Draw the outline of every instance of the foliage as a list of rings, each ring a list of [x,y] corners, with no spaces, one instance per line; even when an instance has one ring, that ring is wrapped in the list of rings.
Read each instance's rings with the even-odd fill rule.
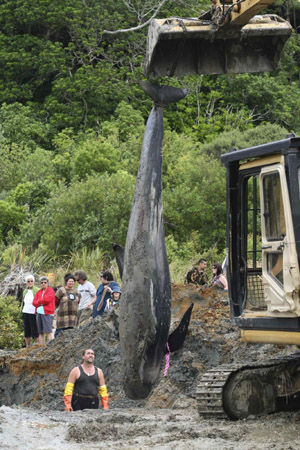
[[[165,221],[167,234],[172,233],[176,241],[180,242],[186,242],[189,238],[191,231],[197,232],[198,248],[206,249],[215,244],[222,249],[225,245],[225,170],[218,161],[207,157],[202,154],[196,154],[191,151],[179,157],[173,169],[176,177],[176,185],[170,185],[165,188],[164,201],[165,199]]]
[[[27,206],[29,211],[34,212],[45,203],[50,194],[50,190],[48,185],[41,181],[34,182],[30,181],[26,181],[25,183],[19,183],[15,189],[11,193],[13,199],[17,205]]]
[[[90,274],[94,272],[99,273],[104,268],[102,267],[105,256],[102,250],[98,246],[89,251],[86,247],[80,249],[75,252],[71,253],[71,256],[69,264],[75,269],[79,270],[83,267],[86,272]]]
[[[237,105],[247,105],[248,108],[260,117],[260,121],[267,121],[273,123],[277,123],[291,131],[295,131],[299,129],[300,112],[300,98],[298,94],[299,88],[298,82],[294,81],[290,82],[286,78],[279,84],[278,79],[270,74],[265,73],[258,75],[243,74],[232,77],[223,78],[225,92],[224,99],[225,103],[230,102]]]
[[[34,109],[28,106],[24,106],[17,102],[10,104],[3,103],[0,109],[1,139],[2,142],[9,145],[16,144],[21,148],[34,149],[38,146],[42,146],[46,148],[48,146],[51,135],[51,130],[49,124],[44,123],[41,119],[35,112]]]
[[[7,242],[9,234],[10,236],[14,233],[18,232],[21,224],[25,218],[25,211],[24,207],[20,207],[12,203],[0,199],[0,215],[1,219],[0,226],[0,238]]]
[[[15,350],[21,348],[24,340],[22,318],[21,320],[20,306],[19,302],[13,298],[7,297],[6,298],[0,297],[0,349],[10,349]]]
[[[135,179],[123,170],[111,175],[106,174],[89,176],[86,180],[79,182],[75,180],[70,186],[60,185],[57,190],[53,192],[47,204],[39,210],[32,220],[31,229],[26,224],[22,230],[24,243],[28,245],[32,242],[35,247],[41,242],[46,250],[53,256],[69,255],[73,251],[85,246],[91,248],[98,245],[105,251],[111,253],[111,242],[118,242],[124,244],[126,238],[128,221],[130,213]]]
[[[277,140],[284,139],[288,133],[286,129],[276,124],[267,123],[258,126],[252,129],[247,130],[243,133],[237,130],[233,130],[221,133],[210,142],[206,143],[201,146],[201,151],[216,158],[220,158],[221,154],[225,153],[233,149],[239,150],[245,148],[254,146]]]
[[[42,245],[34,251],[30,247],[26,247],[19,243],[14,243],[14,244],[7,246],[3,252],[1,253],[0,262],[3,268],[7,271],[13,271],[16,266],[22,267],[24,271],[26,271],[34,273],[38,273],[47,270],[47,268],[52,266],[49,264],[50,259],[49,254],[43,250]],[[50,261],[53,266],[54,261]]]

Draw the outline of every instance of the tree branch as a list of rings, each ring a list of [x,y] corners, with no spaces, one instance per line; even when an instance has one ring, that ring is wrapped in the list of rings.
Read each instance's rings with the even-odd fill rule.
[[[124,33],[132,31],[136,31],[141,29],[149,25],[149,24],[156,16],[162,7],[168,0],[162,0],[159,4],[156,10],[149,20],[138,26],[125,29],[121,29],[112,31],[108,30],[103,30],[102,34],[109,34],[111,35],[120,33]]]

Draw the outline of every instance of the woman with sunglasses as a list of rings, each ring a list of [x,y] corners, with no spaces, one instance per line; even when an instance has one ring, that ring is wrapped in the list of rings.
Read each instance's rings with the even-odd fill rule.
[[[30,347],[31,339],[35,340],[35,342],[39,342],[39,335],[37,327],[35,312],[35,308],[33,305],[33,301],[34,297],[38,290],[38,288],[34,286],[34,276],[30,274],[25,277],[26,284],[26,288],[23,292],[22,310],[24,327],[25,343],[26,347]]]
[[[33,301],[33,304],[36,308],[37,326],[39,334],[39,341],[41,344],[45,344],[45,334],[49,335],[48,336],[48,342],[54,339],[54,335],[52,331],[52,327],[53,319],[55,308],[55,293],[53,289],[49,285],[49,280],[46,276],[42,276],[39,281],[40,281],[41,288],[36,294]]]

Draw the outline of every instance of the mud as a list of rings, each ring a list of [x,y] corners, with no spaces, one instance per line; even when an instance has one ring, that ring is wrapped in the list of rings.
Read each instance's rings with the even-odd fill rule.
[[[109,449],[142,450],[146,449],[163,450],[191,450],[195,449],[210,450],[261,450],[297,450],[300,444],[299,431],[300,413],[282,413],[257,419],[251,417],[244,421],[234,422],[223,420],[204,420],[200,418],[194,409],[149,409],[141,408],[115,409],[108,411],[83,411],[69,414],[61,411],[38,411],[30,408],[1,406],[0,411],[0,449],[25,449],[32,450],[69,449],[94,449],[105,448]]]
[[[300,444],[297,434],[299,423],[300,413],[282,413],[236,422],[203,419],[197,414],[196,388],[201,376],[206,370],[219,364],[260,360],[280,354],[293,353],[297,348],[271,345],[246,344],[241,341],[239,331],[230,323],[228,299],[219,291],[188,286],[172,286],[172,329],[176,326],[187,307],[194,301],[194,308],[187,338],[183,348],[171,356],[170,366],[167,376],[163,377],[164,361],[161,370],[161,375],[152,393],[145,401],[130,401],[123,392],[118,333],[118,309],[113,310],[108,316],[90,320],[78,329],[65,331],[53,342],[43,346],[35,346],[15,352],[1,351],[0,356],[0,448],[50,449],[55,448],[79,448],[170,449],[175,446],[179,449],[293,449]],[[88,411],[69,413],[63,411],[63,391],[69,371],[80,362],[81,351],[89,347],[96,351],[96,363],[104,372],[110,396],[110,411]]]

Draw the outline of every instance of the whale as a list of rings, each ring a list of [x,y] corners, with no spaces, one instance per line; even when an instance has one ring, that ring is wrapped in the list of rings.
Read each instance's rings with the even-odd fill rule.
[[[140,82],[141,88],[150,96],[154,104],[146,124],[131,213],[128,228],[124,254],[124,262],[122,280],[122,295],[119,308],[119,330],[122,367],[123,386],[126,395],[132,399],[142,399],[148,397],[159,376],[161,363],[164,356],[169,333],[171,313],[171,282],[165,243],[162,194],[162,147],[164,130],[163,121],[163,109],[166,105],[178,101],[186,96],[188,90],[167,86],[163,86],[146,82]]]
[[[185,340],[189,325],[194,304],[192,302],[183,315],[178,326],[169,334],[165,347],[165,354],[169,353],[173,353],[179,350],[183,345]],[[121,281],[123,277],[124,257],[125,248],[117,243],[112,243],[112,247],[118,267],[120,277]]]

